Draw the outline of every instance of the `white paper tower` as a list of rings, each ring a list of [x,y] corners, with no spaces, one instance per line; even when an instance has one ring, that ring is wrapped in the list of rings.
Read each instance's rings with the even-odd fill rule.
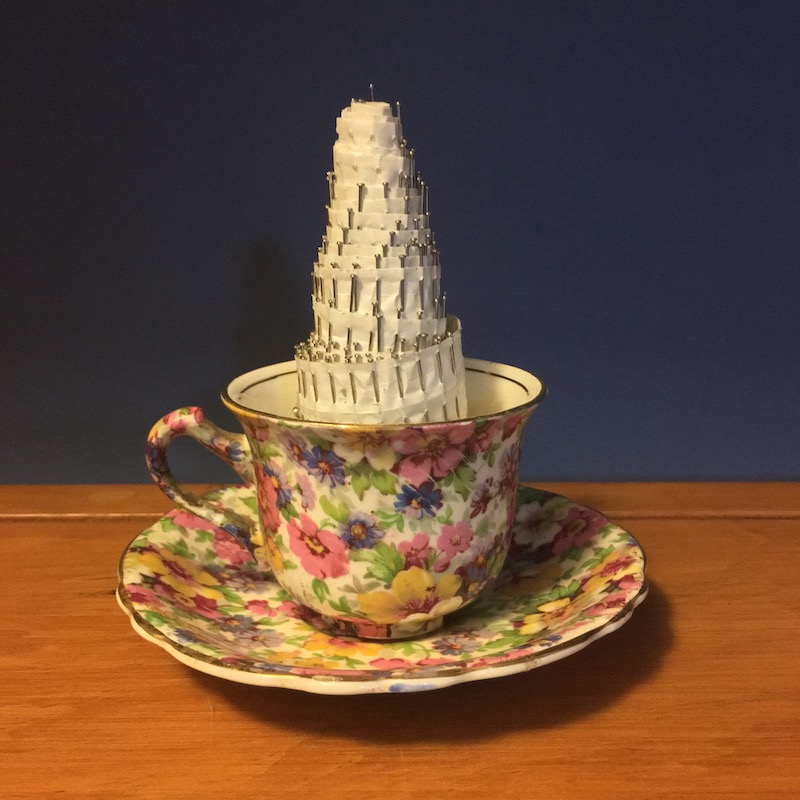
[[[403,140],[400,119],[387,103],[354,100],[337,120],[337,139],[333,148],[334,169],[328,176],[330,199],[326,232],[312,273],[314,329],[308,340],[295,348],[298,381],[298,413],[303,419],[347,423],[411,423],[457,419],[467,414],[460,320],[446,314],[438,253],[429,220],[427,187],[416,171],[414,153]]]

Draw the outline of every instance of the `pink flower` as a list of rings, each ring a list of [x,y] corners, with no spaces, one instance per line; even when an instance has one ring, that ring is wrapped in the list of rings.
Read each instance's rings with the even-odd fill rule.
[[[504,440],[510,437],[522,423],[526,417],[526,413],[519,413],[510,416],[505,419],[503,427],[503,438]]]
[[[472,541],[473,537],[472,531],[467,524],[463,522],[459,522],[454,525],[443,525],[442,531],[437,540],[437,548],[442,551],[448,559],[452,559],[456,554],[465,552],[469,547]]]
[[[303,510],[313,510],[316,505],[316,495],[308,476],[301,472],[298,472],[296,477]]]
[[[291,551],[300,558],[301,566],[310,574],[320,579],[340,577],[348,573],[348,566],[345,543],[331,531],[319,529],[308,515],[302,514],[299,522],[293,518],[288,525]]]
[[[468,450],[472,453],[484,452],[490,448],[495,442],[499,440],[499,435],[501,428],[500,420],[495,419],[485,421],[476,427],[474,435],[468,444]]]
[[[585,617],[591,617],[608,615],[612,615],[616,613],[626,605],[629,599],[624,592],[618,592],[607,596],[602,599],[602,600],[586,609],[584,613]]]
[[[163,418],[163,422],[172,432],[183,432],[188,428],[190,423],[199,423],[203,421],[204,415],[201,409],[197,407],[187,407],[171,412]]]
[[[429,537],[424,534],[418,533],[409,541],[402,542],[398,544],[398,549],[405,559],[405,568],[407,569],[413,566],[424,568],[427,562],[427,559],[431,552]]]
[[[369,662],[370,666],[380,670],[391,670],[404,668],[408,668],[414,666],[413,662],[405,659],[397,658],[388,659],[384,658],[378,658],[372,660]]]
[[[261,600],[249,600],[246,604],[246,609],[251,613],[255,615],[271,617],[277,616],[277,611],[273,608],[270,605],[267,601]]]
[[[462,424],[460,425],[442,425],[406,428],[392,437],[392,445],[395,451],[403,456],[399,466],[399,475],[413,486],[418,486],[432,478],[436,479],[441,478],[454,471],[463,459],[465,444],[474,431],[474,424]]]
[[[259,511],[260,509],[263,524],[266,529],[274,532],[278,530],[280,523],[280,515],[278,509],[278,497],[277,490],[270,476],[266,475],[263,470],[259,469],[256,472],[257,482],[263,497],[263,502],[259,503]]]
[[[177,525],[190,531],[205,527],[206,523],[193,513],[181,509],[173,510],[169,515],[172,521]]]
[[[217,602],[212,598],[208,598],[198,594],[193,597],[194,607],[198,614],[209,619],[221,619],[224,615],[219,611]]]
[[[153,591],[145,587],[137,585],[127,585],[125,588],[125,593],[130,600],[134,603],[147,606],[150,609],[163,609],[165,606],[161,598]]]
[[[236,566],[248,563],[253,560],[251,555],[245,547],[228,533],[221,530],[215,530],[213,549],[216,555],[228,566]]]
[[[560,522],[561,529],[554,537],[552,545],[552,552],[556,555],[560,555],[573,547],[581,548],[587,544],[592,538],[607,522],[603,517],[588,509],[577,506],[572,506]]]
[[[520,449],[518,443],[514,443],[504,452],[500,462],[500,488],[509,491],[515,491],[517,487],[519,469]]]
[[[471,499],[470,504],[471,509],[470,514],[471,519],[485,512],[494,496],[492,489],[493,477],[490,477],[480,485]]]

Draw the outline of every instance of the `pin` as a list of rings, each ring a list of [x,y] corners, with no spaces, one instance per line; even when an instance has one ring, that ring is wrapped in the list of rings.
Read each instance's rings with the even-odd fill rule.
[[[389,185],[388,181],[383,183],[384,195],[384,199],[388,199],[389,195]]]
[[[370,95],[371,101],[374,102],[374,87],[372,83],[369,84]]]
[[[373,349],[375,332],[371,329],[369,336],[368,350],[371,352]]]
[[[383,352],[383,316],[378,314],[377,319],[377,348],[379,352]]]
[[[455,352],[452,342],[449,349],[452,372],[455,374],[456,372],[456,359]]]
[[[409,214],[409,207],[410,199],[408,194],[404,195],[404,212],[405,214]]]
[[[375,293],[376,299],[375,304],[380,312],[381,309],[381,286],[382,282],[380,278],[377,278],[375,285]]]
[[[396,244],[396,235],[395,231],[390,231],[390,246],[395,246]]]
[[[445,421],[448,421],[447,406],[446,400],[442,403],[442,407],[443,417]]]
[[[417,370],[421,389],[423,392],[426,391],[423,370],[421,360],[418,359],[416,362]]]
[[[413,220],[413,226],[414,230],[419,230],[420,228],[420,219],[417,215]]]
[[[344,242],[337,242],[338,253],[339,257],[343,255],[343,246]]]
[[[332,278],[332,298],[331,302],[333,308],[338,308],[338,291],[337,286],[338,282],[336,278]]]
[[[400,100],[396,101],[396,115],[398,123],[399,125],[401,122],[401,109]]]
[[[424,278],[419,280],[419,288],[420,310],[423,313],[425,309],[424,284]]]
[[[399,333],[395,333],[394,342],[392,350],[392,355],[396,357],[400,352],[401,341]]]
[[[389,245],[383,243],[382,248],[382,253],[384,257],[388,257],[389,251]],[[391,236],[390,234],[390,238],[391,240]]]
[[[372,376],[373,387],[376,401],[378,404],[380,401],[380,394],[377,373],[373,370],[371,374]]]
[[[350,376],[350,380],[353,402],[355,405],[357,402],[357,396],[355,376],[351,371]]]
[[[352,208],[347,208],[348,220],[348,228],[352,229],[354,226],[354,212]],[[344,236],[344,230],[343,233]],[[360,189],[359,192],[360,194]]]
[[[352,329],[348,325],[347,334],[346,347],[349,351],[352,347]]]
[[[446,317],[446,307],[447,293],[445,292],[441,294],[441,317],[444,318]]]
[[[335,381],[333,373],[329,372],[329,380],[331,392],[332,405],[336,403],[336,394]]]
[[[364,183],[357,183],[358,191],[358,211],[361,212],[363,211],[363,207],[365,192],[365,187]]]
[[[375,260],[376,264],[375,265],[376,269],[380,269],[381,267],[381,255],[376,253],[375,256]]]
[[[351,274],[351,281],[350,304],[350,312],[353,313],[357,312],[358,308],[357,290],[358,284],[358,279],[355,274]]]
[[[404,397],[404,390],[403,386],[401,369],[399,364],[395,364],[395,370],[397,383],[399,395],[401,399]]]
[[[405,278],[401,278],[400,282],[399,291],[399,312],[405,312],[406,299],[405,282]],[[404,257],[401,256],[401,266],[403,266],[402,261]]]

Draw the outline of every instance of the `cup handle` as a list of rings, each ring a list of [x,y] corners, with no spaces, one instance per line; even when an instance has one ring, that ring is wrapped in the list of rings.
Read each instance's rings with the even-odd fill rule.
[[[184,407],[167,414],[152,427],[147,439],[146,458],[148,469],[155,484],[178,506],[225,530],[244,543],[252,552],[254,545],[255,525],[237,513],[203,497],[198,497],[175,479],[169,467],[166,453],[168,445],[179,436],[189,436],[223,460],[238,473],[246,484],[253,485],[255,480],[249,443],[244,435],[223,430],[208,419],[200,407]]]

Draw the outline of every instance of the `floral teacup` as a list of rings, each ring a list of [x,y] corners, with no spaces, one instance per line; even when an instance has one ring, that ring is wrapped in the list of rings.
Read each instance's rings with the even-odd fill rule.
[[[226,432],[207,420],[199,407],[182,408],[167,415],[154,426],[148,439],[147,462],[154,481],[177,504],[244,540],[293,599],[318,613],[330,630],[363,638],[398,639],[425,634],[440,627],[446,615],[472,602],[500,571],[509,548],[522,434],[526,420],[544,396],[545,388],[537,378],[515,367],[467,358],[467,393],[471,417],[452,421],[406,425],[320,423],[297,419],[293,412],[297,386],[294,362],[275,364],[235,378],[223,395],[223,401],[236,415],[246,435]],[[255,489],[253,499],[261,526],[257,529],[232,510],[196,496],[174,479],[165,460],[168,442],[180,435],[189,435],[229,463]]]

